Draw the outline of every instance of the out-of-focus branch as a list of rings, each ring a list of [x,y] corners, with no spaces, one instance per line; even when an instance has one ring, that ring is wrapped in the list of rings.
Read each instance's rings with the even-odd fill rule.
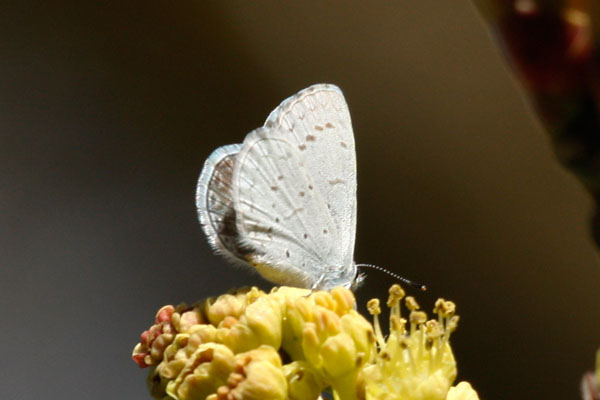
[[[600,247],[600,131],[600,48],[599,44],[600,2],[593,0],[473,0],[489,25],[503,52],[527,91],[538,115],[552,139],[555,152],[561,163],[578,177],[595,199],[596,209],[592,222],[593,234],[596,244]]]

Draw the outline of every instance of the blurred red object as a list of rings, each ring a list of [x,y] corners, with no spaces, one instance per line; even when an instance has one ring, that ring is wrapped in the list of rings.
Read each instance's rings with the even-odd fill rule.
[[[593,236],[600,247],[600,216],[597,211],[600,204],[600,59],[598,27],[600,23],[600,3],[596,0],[474,0],[490,25],[497,41],[520,81],[528,92],[538,115],[553,141],[555,153],[563,165],[576,175],[596,200],[596,215],[592,222]]]

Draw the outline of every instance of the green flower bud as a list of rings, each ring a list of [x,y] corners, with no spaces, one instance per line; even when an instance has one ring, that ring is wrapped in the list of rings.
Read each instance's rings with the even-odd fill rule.
[[[350,335],[341,332],[340,334],[328,337],[320,348],[320,355],[325,373],[333,379],[340,377],[349,373],[357,368],[357,355],[355,344]]]
[[[205,301],[205,312],[211,325],[218,326],[227,317],[237,319],[242,315],[247,305],[247,298],[246,294],[248,290],[244,289],[239,290],[239,291],[229,294],[222,295],[216,298],[210,298]]]
[[[283,366],[283,370],[288,384],[288,398],[291,400],[313,400],[320,396],[319,395],[327,386],[327,385],[310,365],[303,361],[295,361]]]
[[[283,400],[287,398],[287,381],[282,368],[281,360],[278,354],[272,347],[263,345],[256,349],[249,352],[240,354],[236,356],[238,376],[242,378],[233,382],[229,382],[228,388],[228,393],[221,387],[221,394],[220,398],[232,399],[257,400],[271,399],[274,400]]]
[[[234,370],[235,366],[235,361],[233,352],[227,346],[211,343],[201,345],[189,358],[185,360],[185,365],[179,372],[176,378],[168,383],[166,393],[174,399],[187,400],[204,399],[209,395],[216,392],[219,387],[226,385],[229,377]],[[182,360],[177,360],[174,362],[179,362]]]

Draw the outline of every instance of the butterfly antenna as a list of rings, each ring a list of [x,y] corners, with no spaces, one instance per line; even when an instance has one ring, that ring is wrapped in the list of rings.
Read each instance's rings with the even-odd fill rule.
[[[397,274],[387,270],[379,266],[371,264],[356,264],[357,267],[365,267],[377,270],[385,273],[409,285],[422,291],[427,291],[427,286],[423,285],[410,280]]]

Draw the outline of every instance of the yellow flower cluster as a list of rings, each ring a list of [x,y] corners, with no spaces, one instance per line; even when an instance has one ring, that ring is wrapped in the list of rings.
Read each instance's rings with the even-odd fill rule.
[[[457,373],[455,360],[449,342],[450,335],[457,327],[458,317],[455,313],[455,304],[438,298],[433,312],[438,316],[437,320],[428,320],[425,312],[421,311],[414,297],[409,296],[404,299],[406,307],[409,311],[408,320],[402,317],[401,302],[405,294],[400,285],[395,285],[390,288],[387,305],[390,309],[390,333],[386,340],[381,331],[378,316],[381,312],[379,301],[373,298],[368,304],[368,310],[374,317],[374,327],[378,348],[376,360],[370,365],[363,369],[363,384],[367,399],[411,400],[478,399],[477,394],[466,381],[455,387],[451,387]]]
[[[391,331],[387,341],[383,338],[377,315],[381,311],[373,300],[369,307],[376,320],[373,326],[355,310],[355,300],[351,291],[340,287],[327,292],[284,287],[275,288],[268,295],[256,288],[244,289],[200,302],[191,308],[185,305],[163,307],[158,312],[153,326],[142,334],[141,340],[132,353],[134,361],[142,367],[151,367],[148,379],[151,394],[157,399],[261,400],[266,399],[312,400],[318,398],[321,392],[329,388],[335,399],[345,400],[364,399],[421,399],[478,400],[476,392],[465,382],[451,389],[457,371],[448,340],[450,334],[457,326],[453,303],[440,300],[436,305],[438,321],[428,321],[412,297],[407,297],[406,303],[410,310],[410,329],[405,329],[406,321],[401,317],[399,303],[404,294],[397,284],[390,289]]]

